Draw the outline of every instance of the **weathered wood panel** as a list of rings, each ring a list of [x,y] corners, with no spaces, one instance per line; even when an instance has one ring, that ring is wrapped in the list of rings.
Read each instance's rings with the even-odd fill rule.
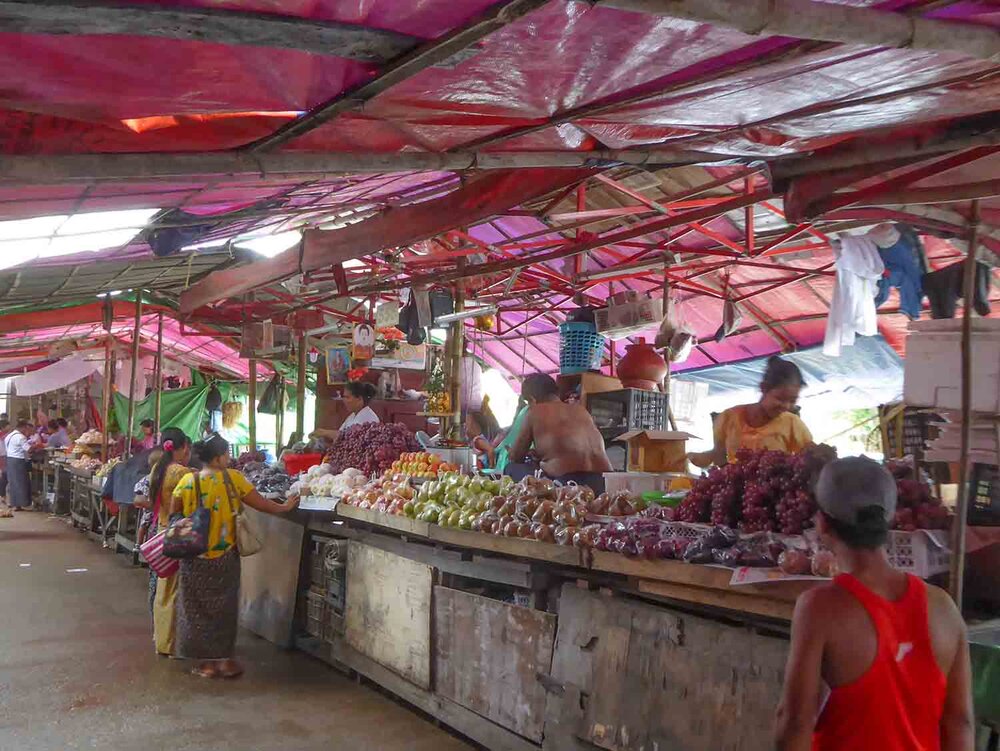
[[[332,646],[330,659],[336,664],[354,670],[423,711],[470,738],[491,751],[538,751],[537,745],[440,695],[421,689],[348,646],[338,638]]]
[[[303,548],[304,527],[288,519],[266,514],[247,508],[244,513],[254,517],[254,523],[262,535],[264,546],[258,554],[242,559],[240,622],[243,627],[282,647],[291,647],[292,641],[298,582]]]
[[[351,540],[348,553],[346,622],[345,637],[350,646],[419,686],[429,690],[431,682],[431,634],[433,567]]]
[[[704,619],[621,597],[609,597],[566,584],[561,593],[557,636],[547,704],[544,748],[549,751],[580,751],[596,747],[621,751],[705,751],[758,751],[772,746],[772,716],[779,698],[787,645],[782,639],[760,635],[749,629]]]
[[[435,679],[437,693],[529,739],[542,741],[546,695],[537,675],[549,673],[552,660],[556,623],[555,615],[478,596],[461,591],[439,586],[435,588]]]

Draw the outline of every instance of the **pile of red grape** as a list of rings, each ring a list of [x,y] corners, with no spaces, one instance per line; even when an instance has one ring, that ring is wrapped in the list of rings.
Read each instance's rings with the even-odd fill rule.
[[[950,525],[950,513],[940,500],[933,497],[928,486],[918,480],[902,478],[897,480],[898,497],[896,514],[892,522],[892,528],[908,531],[919,529],[947,529]]]
[[[381,423],[367,423],[353,426],[341,432],[332,449],[328,452],[326,460],[331,466],[331,473],[338,474],[349,468],[354,468],[362,471],[367,475],[381,473],[390,468],[402,453],[416,451],[420,449],[413,434],[405,425],[398,423],[385,424]]]
[[[736,462],[713,469],[705,477],[695,481],[688,495],[677,508],[676,519],[680,521],[721,525],[737,528],[744,532],[777,531],[787,534],[799,534],[810,525],[816,509],[809,487],[814,462],[808,454],[791,455],[776,451],[757,451],[742,449],[737,453]]]

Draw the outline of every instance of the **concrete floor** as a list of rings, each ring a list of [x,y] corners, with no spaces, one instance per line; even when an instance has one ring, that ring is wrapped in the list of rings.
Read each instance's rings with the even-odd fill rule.
[[[61,521],[39,513],[18,513],[14,519],[0,519],[0,751],[60,751],[64,749],[100,749],[104,751],[253,751],[310,751],[322,749],[448,751],[470,748],[402,706],[301,653],[284,651],[250,634],[242,633],[238,651],[248,668],[244,678],[224,683],[189,676],[184,662],[156,657],[152,648],[145,573],[129,566],[123,556],[114,556]]]

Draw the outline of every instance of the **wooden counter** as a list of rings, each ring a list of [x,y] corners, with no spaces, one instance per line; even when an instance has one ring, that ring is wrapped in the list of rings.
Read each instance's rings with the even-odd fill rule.
[[[633,559],[616,553],[590,550],[463,530],[349,506],[339,506],[337,512],[340,517],[367,525],[400,533],[408,537],[427,540],[447,546],[542,562],[555,566],[626,577],[635,592],[654,597],[679,601],[786,621],[790,621],[795,601],[800,593],[817,583],[808,581],[792,581],[730,587],[732,572],[726,568],[686,563],[674,560],[653,561]]]

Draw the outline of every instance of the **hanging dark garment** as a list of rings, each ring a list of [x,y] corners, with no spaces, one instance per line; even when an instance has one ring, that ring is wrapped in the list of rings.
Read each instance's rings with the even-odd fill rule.
[[[963,297],[964,262],[958,262],[942,269],[926,274],[923,278],[923,291],[929,299],[932,319],[948,319],[956,317],[957,301]],[[977,261],[974,288],[973,308],[980,316],[988,316],[992,310],[989,300],[990,270],[986,264]]]

